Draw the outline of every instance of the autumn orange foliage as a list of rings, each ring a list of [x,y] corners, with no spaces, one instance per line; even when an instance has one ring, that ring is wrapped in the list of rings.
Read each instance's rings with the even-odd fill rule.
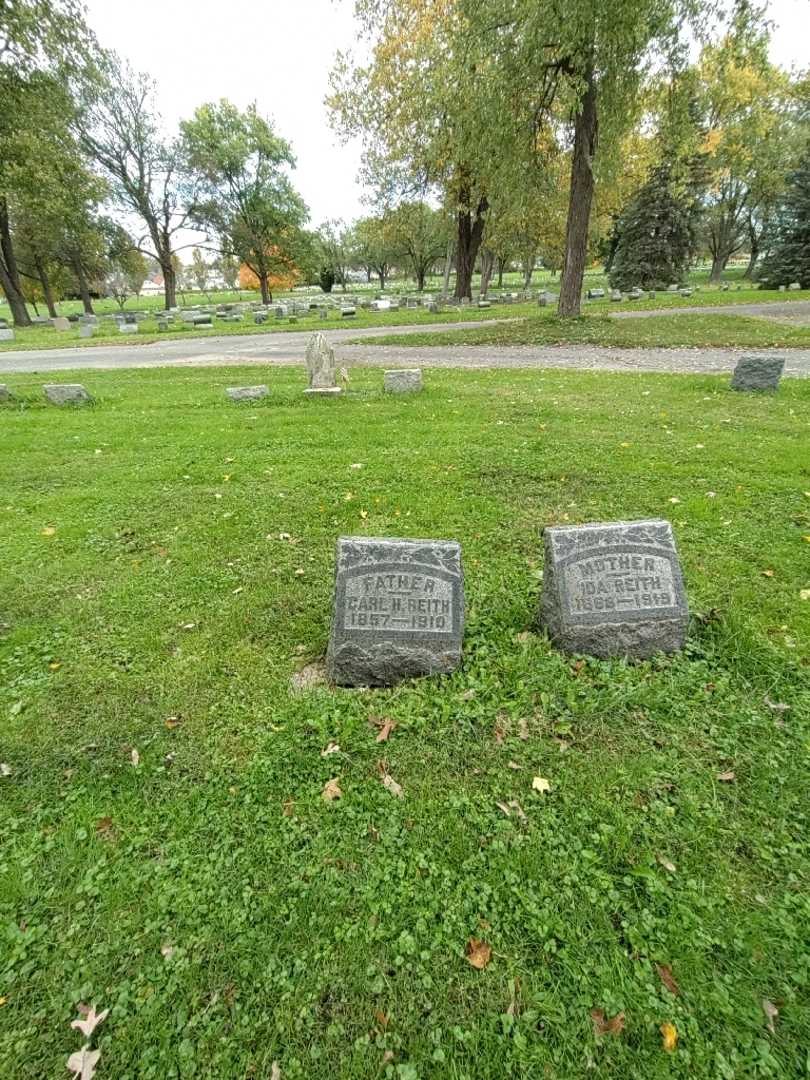
[[[286,291],[292,289],[300,278],[300,273],[296,268],[292,267],[285,273],[271,274],[268,278],[268,284],[271,291]],[[241,264],[239,274],[239,288],[246,290],[258,290],[259,284],[257,276],[246,264]]]

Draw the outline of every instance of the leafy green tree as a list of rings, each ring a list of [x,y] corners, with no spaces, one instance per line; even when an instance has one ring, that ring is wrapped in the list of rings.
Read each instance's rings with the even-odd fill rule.
[[[387,214],[388,231],[393,252],[404,260],[413,273],[418,291],[423,291],[426,277],[437,261],[446,252],[449,229],[448,217],[444,211],[434,208],[421,200],[401,203]]]
[[[165,303],[167,308],[176,306],[176,275],[173,256],[189,244],[177,245],[178,234],[190,227],[196,199],[194,184],[183,167],[184,161],[179,140],[166,140],[162,133],[154,99],[155,86],[148,76],[136,72],[111,51],[100,54],[97,77],[85,83],[78,121],[82,146],[89,158],[101,171],[109,183],[113,199],[120,209],[142,223],[146,231],[137,240],[138,250],[158,262],[164,281]]]
[[[188,270],[189,279],[197,290],[202,293],[207,293],[208,281],[210,270],[200,249],[195,247],[192,252],[191,264]]]
[[[762,263],[758,276],[761,283],[771,288],[798,282],[804,290],[810,288],[810,144],[808,144],[801,165],[789,177],[787,190],[775,213],[772,248]]]
[[[74,0],[18,0],[0,5],[0,189],[0,286],[9,303],[16,326],[30,325],[13,236],[15,225],[31,225],[31,206],[69,142],[69,127],[74,114],[71,85],[87,64],[94,43],[83,19],[83,6]]]
[[[226,288],[232,291],[238,289],[239,277],[239,262],[230,252],[225,252],[219,256],[215,264]]]
[[[270,302],[269,278],[273,275],[285,275],[293,271],[305,240],[302,231],[308,216],[307,207],[291,183],[288,172],[295,164],[290,145],[274,133],[271,123],[259,115],[254,104],[242,112],[225,99],[216,104],[201,105],[196,111],[193,118],[181,124],[184,152],[189,168],[199,179],[201,196],[194,210],[194,218],[200,226],[215,232],[223,249],[236,254],[258,277],[263,302]]]
[[[345,292],[347,287],[349,267],[351,263],[354,244],[352,230],[348,228],[340,220],[327,220],[317,230],[317,246],[320,258],[322,288],[324,280],[328,281],[331,276],[332,286],[337,282]],[[331,288],[323,290],[331,292]]]
[[[368,275],[375,274],[378,278],[381,290],[385,289],[387,281],[397,254],[394,245],[390,217],[386,214],[362,218],[355,222],[351,233],[352,239],[352,262],[365,269]]]

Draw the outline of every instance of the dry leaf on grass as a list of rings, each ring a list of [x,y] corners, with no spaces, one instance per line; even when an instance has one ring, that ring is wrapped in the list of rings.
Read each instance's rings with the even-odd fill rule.
[[[397,722],[387,717],[374,721],[375,726],[380,727],[375,742],[380,743],[388,741],[392,732],[397,726]]]
[[[779,1014],[779,1010],[772,1002],[767,999],[762,999],[762,1007],[767,1021],[766,1025],[767,1029],[771,1034],[775,1034],[775,1021]]]
[[[532,781],[532,789],[540,793],[548,793],[551,789],[550,781],[540,776],[535,776]]]
[[[334,742],[329,742],[325,748],[325,749],[321,751],[321,757],[326,757],[336,753],[340,753],[340,748],[338,744]]]
[[[288,799],[283,803],[282,810],[283,816],[288,817],[293,817],[295,810],[295,801],[292,799]]]
[[[132,748],[130,755],[131,764],[136,768],[140,765],[140,756],[138,751],[136,748]]]
[[[790,706],[784,703],[774,702],[766,695],[764,698],[764,703],[773,713],[781,714],[787,711],[790,711]]]
[[[618,1035],[624,1030],[625,1024],[625,1015],[622,1011],[610,1019],[606,1019],[603,1008],[593,1008],[590,1014],[592,1020],[595,1036],[600,1037],[607,1035]]]
[[[383,786],[393,795],[397,798],[403,799],[404,795],[402,787],[386,772],[382,777]]]
[[[466,948],[466,956],[469,963],[478,970],[483,970],[489,963],[491,959],[492,950],[489,944],[478,939],[472,938],[468,942]]]
[[[510,809],[508,805],[500,801],[496,801],[496,805],[507,818],[511,815]]]
[[[677,1045],[678,1037],[678,1033],[675,1025],[670,1022],[663,1022],[660,1027],[660,1031],[662,1035],[662,1046],[663,1050],[669,1053],[673,1052]]]
[[[79,1010],[85,1018],[72,1021],[70,1027],[81,1031],[85,1038],[89,1038],[97,1026],[102,1023],[109,1013],[108,1008],[97,1014],[94,1006],[82,1008],[80,1005]]]
[[[10,766],[6,763],[0,763],[0,776],[5,777],[10,777],[12,774],[12,770]]]
[[[324,800],[329,802],[342,798],[342,792],[339,786],[337,778],[333,778],[326,783],[322,791],[321,795]]]
[[[278,1062],[274,1060],[271,1065],[270,1080],[281,1080],[281,1071]]]
[[[374,1012],[374,1016],[381,1028],[386,1029],[389,1023],[390,1017],[380,1010],[375,1008]]]
[[[676,873],[676,866],[672,861],[665,856],[659,853],[660,854],[656,854],[656,861],[670,873]]]
[[[728,771],[717,774],[717,780],[723,782],[732,782],[736,780],[736,774],[732,771]]]
[[[674,977],[669,965],[656,965],[657,972],[662,982],[669,992],[676,996],[680,995],[680,989]]]
[[[90,1050],[89,1046],[84,1046],[82,1049],[71,1054],[67,1061],[67,1068],[80,1080],[93,1080],[95,1070],[101,1055],[101,1050]]]

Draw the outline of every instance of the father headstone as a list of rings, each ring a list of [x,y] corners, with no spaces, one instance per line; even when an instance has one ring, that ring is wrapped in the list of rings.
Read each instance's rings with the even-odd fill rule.
[[[269,390],[267,385],[261,384],[262,385],[226,388],[226,394],[232,401],[251,401],[261,399],[269,394]]]
[[[326,665],[330,679],[338,685],[392,685],[406,678],[451,672],[460,664],[464,623],[464,595],[460,545],[455,541],[341,537],[337,543],[334,615]]]
[[[662,519],[631,522],[597,523],[575,526],[552,527],[545,529],[545,566],[540,621],[556,645],[565,652],[587,654],[599,657],[648,657],[657,652],[675,652],[684,645],[688,619],[687,602],[671,525]]]
[[[330,394],[339,394],[341,389],[336,383],[336,362],[334,349],[330,345],[322,333],[318,332],[311,337],[308,343],[306,351],[306,363],[309,376],[309,386],[305,393]]]
[[[80,404],[90,402],[92,398],[81,384],[65,384],[43,384],[43,392],[50,403],[57,405]]]
[[[402,369],[398,370],[388,370],[384,372],[384,390],[392,393],[403,393],[420,391],[423,385],[421,369]]]
[[[732,377],[731,388],[735,390],[746,391],[765,391],[778,389],[779,383],[784,367],[785,361],[783,357],[760,356],[749,356],[740,358],[736,366]]]

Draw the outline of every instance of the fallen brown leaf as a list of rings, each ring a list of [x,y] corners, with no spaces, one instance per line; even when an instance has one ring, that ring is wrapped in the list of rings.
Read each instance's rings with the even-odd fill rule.
[[[508,805],[502,802],[496,801],[496,805],[506,817],[510,817],[510,809]]]
[[[482,970],[490,963],[492,951],[491,946],[487,943],[478,939],[472,938],[468,942],[466,948],[466,956],[470,964],[478,970]]]
[[[382,743],[388,741],[392,732],[397,726],[397,722],[389,718],[385,718],[380,728],[375,741],[378,743]]]
[[[656,965],[657,972],[662,982],[669,992],[676,996],[680,995],[680,989],[673,975],[669,965]]]
[[[790,706],[784,703],[776,702],[771,701],[767,694],[764,698],[764,703],[773,713],[781,714],[787,711],[790,711]]]
[[[288,817],[293,817],[295,812],[295,801],[290,798],[283,803],[282,810],[283,816]]]
[[[97,1064],[101,1055],[101,1050],[90,1050],[89,1046],[84,1046],[82,1049],[71,1054],[67,1061],[67,1068],[80,1080],[93,1080]]]
[[[767,1021],[766,1025],[767,1029],[771,1034],[775,1034],[775,1021],[779,1014],[778,1008],[771,1002],[767,999],[762,999],[762,1007]]]
[[[383,786],[394,796],[400,799],[404,798],[403,788],[386,772],[382,777]]]
[[[516,815],[523,822],[528,821],[528,818],[517,800],[512,800],[508,803],[508,807],[515,811]]]
[[[593,1008],[590,1014],[592,1020],[595,1036],[600,1037],[607,1035],[618,1035],[624,1030],[625,1024],[625,1014],[621,1012],[617,1014],[612,1018],[608,1020],[605,1016],[604,1010],[600,1008]]]
[[[723,782],[732,782],[736,780],[736,774],[732,771],[728,771],[717,774],[717,780]]]
[[[390,1018],[385,1013],[378,1009],[374,1009],[374,1014],[375,1018],[380,1026],[384,1029],[387,1028]]]
[[[326,783],[322,791],[321,795],[324,800],[329,802],[342,798],[342,792],[339,786],[337,778],[333,778]]]
[[[338,744],[334,742],[329,742],[325,749],[321,751],[321,757],[326,757],[336,753],[340,753],[340,748]]]
[[[664,867],[669,873],[676,873],[676,866],[672,861],[665,856],[659,853],[660,854],[656,854],[656,859],[660,865]]]
[[[95,826],[97,834],[102,838],[108,840],[116,839],[116,830],[113,824],[113,819],[108,816],[98,819]]]
[[[278,1062],[274,1060],[271,1065],[270,1080],[281,1080],[281,1071]]]
[[[81,1031],[85,1038],[89,1038],[97,1026],[102,1023],[109,1013],[109,1009],[105,1009],[100,1013],[95,1013],[95,1006],[91,1006],[86,1012],[84,1019],[78,1019],[71,1022],[71,1028]]]

